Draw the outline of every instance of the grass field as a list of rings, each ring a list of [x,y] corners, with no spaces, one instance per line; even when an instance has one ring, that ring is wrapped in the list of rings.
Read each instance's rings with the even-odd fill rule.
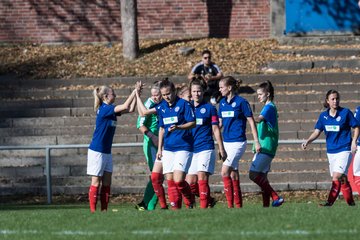
[[[216,204],[215,208],[206,210],[198,209],[185,209],[177,211],[165,210],[160,210],[140,212],[134,209],[133,205],[127,203],[112,205],[107,213],[98,212],[90,215],[87,204],[72,205],[68,204],[62,205],[10,205],[6,204],[0,205],[0,239],[91,239],[225,239],[325,239],[359,239],[360,229],[360,221],[359,206],[348,207],[343,200],[336,202],[332,208],[320,208],[315,202],[286,202],[282,207],[263,209],[260,204],[251,203],[247,204],[241,209],[227,209],[223,203]]]

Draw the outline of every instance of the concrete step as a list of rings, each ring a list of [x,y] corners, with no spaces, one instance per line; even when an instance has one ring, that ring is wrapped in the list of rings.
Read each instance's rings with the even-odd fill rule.
[[[71,89],[83,87],[88,87],[89,91],[91,91],[95,85],[113,85],[114,88],[122,88],[125,86],[131,86],[138,80],[142,81],[149,87],[153,82],[162,78],[163,77],[140,77],[142,78],[132,77],[106,78],[99,79],[95,78],[65,79],[18,79],[10,76],[0,76],[0,82],[2,86],[2,89],[16,89],[16,91],[22,90],[41,89],[66,89],[66,87]],[[269,74],[247,75],[234,75],[234,77],[242,80],[244,85],[259,83],[269,79],[275,84],[301,84],[321,82],[328,83],[336,83],[340,81],[349,82],[360,82],[360,75],[355,73],[304,73],[302,74],[279,74],[273,75]],[[169,78],[176,84],[182,84],[189,83],[185,76],[173,76]]]
[[[70,124],[69,125],[47,126],[38,125],[28,126],[22,126],[4,127],[0,128],[0,136],[5,137],[30,136],[60,136],[65,135],[84,136],[92,135],[94,130],[95,124],[87,125],[81,125],[78,123],[74,123],[74,125]],[[280,132],[299,131],[308,131],[313,129],[317,119],[306,122],[283,121],[279,121],[279,126]],[[116,133],[127,134],[140,134],[140,131],[136,127],[136,118],[129,121],[118,121]],[[250,133],[250,129],[249,128],[247,132]]]
[[[360,54],[360,49],[356,48],[330,48],[310,49],[301,49],[294,48],[290,49],[278,49],[271,51],[275,54],[293,55],[308,56],[317,56],[336,57],[346,57],[359,56]]]
[[[248,75],[239,75],[235,77],[242,80],[243,85],[256,86],[257,84],[266,80],[270,80],[275,86],[279,84],[287,84],[292,85],[299,84],[303,85],[304,84],[312,84],[316,85],[316,83],[320,83],[330,85],[335,85],[342,82],[345,83],[360,83],[360,74],[347,72],[341,72],[339,73],[311,73],[277,74],[270,74]]]
[[[44,89],[21,90],[8,90],[4,89],[0,91],[0,99],[4,99],[7,104],[12,105],[7,102],[12,102],[24,104],[24,102],[29,102],[37,107],[49,107],[61,105],[60,103],[68,107],[82,106],[84,98],[88,100],[88,104],[93,104],[92,90],[54,90],[50,89],[42,90]],[[344,92],[354,92],[356,86],[360,86],[360,82],[347,82],[342,79],[338,79],[338,81],[333,83],[326,82],[322,82],[318,78],[317,81],[308,84],[274,83],[277,97],[297,95],[304,96],[305,94],[310,96],[316,94],[322,93],[324,90],[324,86],[331,86],[331,88]],[[251,101],[253,96],[256,102],[257,101],[255,92],[258,82],[252,82],[247,84],[243,84],[239,91],[241,95]],[[123,88],[119,89],[114,89],[118,97],[118,101],[122,102],[127,97],[131,90],[128,88]],[[149,96],[150,92],[149,88],[145,88],[142,96]],[[280,97],[277,101],[281,101]]]
[[[305,151],[302,150],[300,144],[280,144],[278,148],[277,153],[273,162],[302,161],[310,161],[315,162],[327,160],[325,144],[321,144],[311,145],[309,150]],[[0,151],[0,167],[15,167],[38,166],[43,166],[45,163],[45,149],[41,150],[4,150]],[[53,165],[58,166],[69,166],[82,164],[86,166],[87,152],[87,148],[80,148],[76,149],[51,149],[51,160]],[[145,159],[142,147],[113,147],[112,151],[114,163],[125,164],[140,164],[145,163]],[[249,163],[253,159],[252,145],[248,144],[247,149],[242,159]]]
[[[267,67],[272,69],[279,70],[300,70],[321,69],[332,69],[336,68],[359,69],[360,67],[360,60],[358,59],[352,59],[350,60],[329,60],[307,61],[284,61],[272,62],[268,63]]]
[[[271,173],[275,174],[287,172],[328,172],[328,165],[327,161],[296,161],[277,162],[275,159],[272,164]],[[16,166],[13,164],[10,166],[1,166],[0,171],[0,176],[8,180],[11,179],[25,179],[33,177],[41,177],[46,176],[44,159],[41,160],[44,160],[36,165],[28,165]],[[75,176],[73,177],[87,176],[86,171],[87,161],[85,157],[75,162],[69,163],[69,158],[60,163],[58,158],[52,158],[51,176],[55,177],[68,177]],[[144,175],[148,175],[150,171],[149,170],[143,155],[141,157],[139,154],[137,159],[131,159],[131,161],[120,160],[114,156],[114,169],[113,176]],[[239,164],[239,169],[242,174],[246,175],[251,165],[251,161],[241,161]],[[215,173],[219,174],[223,162],[219,160],[216,163]]]
[[[268,177],[270,182],[275,184],[278,183],[292,183],[315,182],[320,182],[329,181],[331,178],[328,172],[323,171],[319,172],[318,171],[306,172],[273,172],[269,173]],[[43,176],[35,177],[37,176],[27,176],[29,177],[15,178],[0,178],[0,186],[3,187],[11,186],[15,187],[36,186],[44,186],[46,178]],[[138,174],[136,175],[113,175],[112,180],[112,185],[116,187],[117,186],[136,186],[138,187],[145,186],[149,179],[149,174]],[[53,175],[52,178],[52,186],[89,186],[90,178],[89,176],[57,176]],[[220,174],[216,173],[210,177],[210,184],[218,185],[222,185],[222,178]],[[253,182],[248,178],[248,174],[240,174],[240,180],[241,184],[249,184]]]
[[[15,100],[9,99],[2,101],[1,111],[7,110],[22,109],[26,109],[57,108],[72,108],[93,107],[93,97],[83,97],[79,98],[57,99],[46,99],[24,100]],[[301,103],[310,102],[320,102],[324,101],[324,97],[325,93],[323,91],[318,91],[302,92],[294,93],[286,91],[287,92],[277,92],[276,98],[276,102],[280,104],[284,102],[291,104],[292,103],[303,102]],[[342,101],[346,101],[356,99],[358,99],[360,94],[360,89],[359,91],[360,84],[349,86],[349,91],[340,91]],[[250,104],[257,104],[258,102],[256,94],[246,94],[242,96],[248,100]],[[119,100],[114,103],[119,104],[123,103],[124,99],[123,101]],[[300,89],[302,87],[297,87]]]
[[[337,45],[348,45],[352,44],[356,45],[359,44],[360,38],[359,36],[349,35],[327,35],[325,36],[304,36],[300,37],[294,36],[287,36],[281,37],[277,39],[280,45],[300,46],[304,46],[308,47],[312,45],[313,45],[313,48],[317,48],[317,46],[322,45],[330,45],[328,46]]]
[[[329,190],[331,186],[330,180],[325,182],[314,182],[292,183],[275,183],[271,186],[278,191],[289,191],[320,190]],[[42,186],[17,186],[16,188],[12,186],[5,186],[1,188],[0,196],[6,196],[19,194],[20,195],[46,195],[46,185]],[[87,194],[90,186],[52,186],[52,193],[58,195],[66,195]],[[145,189],[145,185],[141,186],[135,186],[131,185],[127,186],[121,185],[123,186],[111,186],[111,193],[115,195],[120,194],[143,194]],[[260,190],[258,186],[252,183],[241,183],[241,189],[243,193],[252,192],[259,192]],[[223,185],[211,184],[210,186],[211,192],[219,193],[223,193]],[[165,185],[166,192],[167,190]]]
[[[92,133],[91,129],[88,129],[88,134],[85,133],[80,135],[71,135],[67,134],[65,135],[61,134],[57,135],[39,135],[37,136],[33,135],[7,136],[0,136],[0,144],[4,146],[15,146],[24,145],[28,146],[33,145],[52,145],[75,144],[87,144],[91,143]],[[114,137],[114,143],[141,142],[143,139],[143,135],[134,127],[126,128],[125,126],[124,131],[118,129]],[[313,125],[309,124],[309,129],[305,130],[298,129],[294,129],[287,131],[282,131],[280,127],[279,138],[283,140],[304,139],[308,138],[313,131]],[[247,139],[252,141],[252,135],[249,128],[247,131]],[[319,139],[323,139],[322,135]],[[46,133],[46,130],[42,131]],[[78,133],[77,129],[75,132]]]
[[[74,136],[73,135],[41,136],[24,136],[4,137],[0,137],[0,144],[4,146],[8,146],[31,145],[53,145],[76,144],[89,144],[91,141],[92,134],[88,135]],[[114,143],[140,142],[143,138],[142,134],[127,134],[119,133],[114,136]]]
[[[37,103],[32,104],[28,102],[26,107],[18,107],[23,105],[19,103],[12,103],[0,109],[0,118],[24,118],[47,117],[65,117],[88,116],[95,116],[92,106],[84,107],[61,107],[59,104],[58,107],[44,107],[36,108]],[[314,101],[301,101],[302,96],[295,96],[300,101],[293,101],[291,96],[280,97],[285,100],[282,102],[278,102],[275,98],[275,102],[280,113],[282,112],[286,113],[291,112],[306,112],[308,111],[313,112],[315,111],[319,113],[324,110],[322,104],[325,97],[325,91],[324,94],[313,95]],[[359,93],[354,91],[355,92],[343,94],[340,91],[341,99],[341,106],[349,108],[353,110],[360,105]],[[262,105],[257,102],[250,100],[250,105],[255,113],[261,111]],[[91,105],[84,100],[83,99],[84,105]],[[132,114],[137,116],[137,112]],[[0,125],[4,125],[3,120]],[[255,99],[255,96],[251,97]]]
[[[166,76],[152,77],[124,77],[102,78],[86,78],[64,79],[26,79],[18,78],[13,75],[0,75],[0,81],[1,85],[5,88],[12,89],[34,89],[32,88],[41,89],[49,89],[68,88],[72,88],[85,86],[89,86],[93,88],[94,86],[105,85],[119,87],[123,84],[133,86],[136,82],[140,80],[146,84],[151,85],[154,81],[163,79]],[[175,84],[179,84],[183,83],[187,76],[172,76],[171,79]]]

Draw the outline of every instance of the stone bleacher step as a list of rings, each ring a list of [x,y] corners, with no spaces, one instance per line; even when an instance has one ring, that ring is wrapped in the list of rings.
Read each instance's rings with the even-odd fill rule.
[[[274,188],[280,191],[293,190],[304,190],[329,189],[330,183],[328,173],[315,172],[301,173],[287,172],[289,173],[283,173],[269,174],[269,178]],[[5,183],[0,180],[0,185],[2,190],[1,195],[18,194],[32,194],[37,193],[42,194],[46,193],[45,187],[46,181],[45,177],[39,178],[23,178],[18,182],[9,180]],[[90,181],[88,175],[83,177],[52,177],[53,189],[53,194],[78,194],[87,193]],[[148,180],[148,175],[138,175],[134,176],[125,176],[113,177],[112,190],[112,194],[129,193],[134,193],[135,189],[139,193],[143,192]],[[243,192],[252,192],[259,191],[258,187],[248,179],[248,175],[240,175],[241,186]],[[220,174],[215,174],[210,179],[210,183],[211,191],[216,192],[223,192],[223,187]]]
[[[326,190],[330,189],[331,185],[331,181],[326,181],[322,182],[313,182],[275,183],[271,186],[278,191],[293,191],[316,190]],[[0,194],[4,196],[9,195],[19,194],[24,195],[46,195],[46,186],[33,186],[15,187],[12,186],[8,187],[2,187],[2,190]],[[68,195],[87,194],[90,186],[53,186],[52,193],[56,195]],[[137,186],[129,185],[127,186],[124,185],[120,186],[113,186],[111,191],[113,195],[122,194],[143,194],[145,189],[145,185],[141,186]],[[242,192],[261,192],[258,186],[252,183],[245,183],[241,185]],[[219,193],[223,193],[223,185],[211,184],[210,187],[211,192]],[[167,191],[166,185],[165,190]]]
[[[350,60],[324,60],[302,61],[282,61],[272,62],[268,63],[267,67],[270,69],[279,70],[301,70],[322,69],[330,69],[339,68],[356,69],[356,70],[360,69],[360,59],[352,59]]]
[[[272,164],[272,169],[271,174],[275,174],[291,172],[328,172],[328,162],[324,160],[322,161],[288,161],[280,162],[274,161]],[[15,164],[6,166],[1,166],[0,173],[1,178],[13,179],[37,177],[42,177],[46,174],[44,160],[41,164],[33,165],[24,165],[20,166]],[[78,159],[76,162],[68,163],[70,161],[68,160],[60,162],[59,159],[55,160],[53,158],[51,170],[53,177],[73,177],[86,176],[86,172],[87,160],[85,156],[79,160],[76,156],[73,160]],[[114,168],[113,176],[136,175],[148,174],[149,170],[144,156],[139,154],[138,153],[136,160],[126,161],[123,159],[114,158],[115,165]],[[239,165],[240,174],[247,174],[249,168],[252,162],[248,161],[246,162],[242,161]],[[218,174],[222,166],[222,162],[218,160],[216,163],[215,174]],[[28,173],[24,176],[24,172]]]
[[[293,55],[306,56],[317,56],[336,57],[345,57],[360,56],[360,49],[356,48],[332,48],[304,49],[303,48],[297,49],[295,46],[294,48],[288,49],[278,49],[271,51],[275,54]]]

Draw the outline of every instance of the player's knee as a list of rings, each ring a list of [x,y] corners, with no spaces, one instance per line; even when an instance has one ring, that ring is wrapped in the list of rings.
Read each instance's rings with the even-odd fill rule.
[[[249,179],[253,181],[255,181],[255,180],[258,175],[258,173],[253,171],[249,171]]]
[[[162,183],[163,181],[163,175],[160,173],[152,172],[151,177],[151,181],[154,183]]]

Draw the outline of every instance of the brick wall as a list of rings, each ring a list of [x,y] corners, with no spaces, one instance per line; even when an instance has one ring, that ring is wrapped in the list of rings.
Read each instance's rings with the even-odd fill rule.
[[[6,43],[13,42],[33,42],[44,43],[67,42],[88,42],[121,41],[120,0],[1,0],[0,5],[0,42]],[[219,37],[242,38],[266,38],[270,36],[270,0],[146,0],[138,0],[138,30],[140,39],[157,38]]]

